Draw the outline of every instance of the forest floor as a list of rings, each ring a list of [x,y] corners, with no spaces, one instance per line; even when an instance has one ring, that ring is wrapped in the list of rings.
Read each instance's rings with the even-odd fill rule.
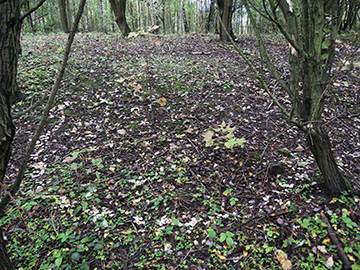
[[[331,239],[321,215],[326,215],[354,269],[360,269],[360,202],[358,196],[345,193],[339,198],[328,198],[322,190],[321,179],[314,160],[305,143],[304,136],[291,125],[261,88],[242,59],[231,46],[219,43],[216,35],[195,35],[160,37],[144,34],[125,40],[117,35],[78,34],[74,43],[69,65],[48,122],[32,156],[22,187],[1,225],[4,229],[10,253],[16,269],[330,269],[340,269],[342,265],[337,247]],[[13,107],[17,130],[7,183],[12,181],[27,143],[35,131],[62,57],[66,40],[66,35],[23,36],[23,50],[19,66],[19,86],[28,98]],[[360,169],[360,69],[339,71],[325,95],[326,105],[324,118],[339,166],[355,189],[359,189]],[[266,46],[282,77],[288,80],[287,57],[287,44],[278,36],[268,36]],[[260,66],[255,38],[241,35],[238,45],[256,66]],[[265,68],[267,85],[288,109],[289,101]],[[354,47],[347,40],[338,44],[337,65],[350,54]],[[24,112],[32,104],[38,104],[34,109]]]

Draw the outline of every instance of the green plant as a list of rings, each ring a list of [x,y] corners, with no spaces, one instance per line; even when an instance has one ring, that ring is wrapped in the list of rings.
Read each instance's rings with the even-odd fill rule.
[[[224,121],[216,128],[210,128],[204,133],[201,135],[204,137],[205,145],[208,146],[215,146],[215,148],[217,148],[222,145],[223,145],[227,148],[233,150],[234,147],[244,147],[245,138],[236,138],[234,134],[236,127],[231,127],[229,123],[227,125]]]

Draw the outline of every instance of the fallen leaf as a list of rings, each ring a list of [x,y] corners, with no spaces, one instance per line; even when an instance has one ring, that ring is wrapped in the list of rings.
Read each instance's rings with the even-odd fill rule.
[[[162,98],[160,98],[159,100],[155,101],[162,106],[165,106],[167,101],[163,96]]]
[[[328,244],[331,240],[330,238],[327,238],[322,241],[324,244]]]
[[[283,270],[290,270],[292,269],[292,265],[291,261],[287,259],[287,255],[284,251],[280,250],[276,250],[276,256],[278,260],[281,264]]]
[[[222,260],[226,260],[226,257],[219,253],[216,255]]]
[[[317,247],[318,251],[319,251],[324,254],[327,254],[327,250],[326,250],[325,246],[320,246],[318,245]]]
[[[69,156],[65,158],[65,160],[64,158],[62,162],[64,163],[68,163],[74,160],[73,159],[73,158]]]
[[[331,268],[334,264],[333,258],[331,255],[326,261],[325,265],[327,268]]]
[[[132,233],[132,229],[130,227],[128,230],[120,232],[123,234],[127,235]]]
[[[214,142],[212,138],[212,137],[214,134],[214,132],[210,130],[207,130],[206,132],[201,135],[204,137],[204,140],[206,144],[206,146],[212,146]]]
[[[134,87],[134,91],[135,93],[142,89],[142,86],[139,84],[138,84]]]

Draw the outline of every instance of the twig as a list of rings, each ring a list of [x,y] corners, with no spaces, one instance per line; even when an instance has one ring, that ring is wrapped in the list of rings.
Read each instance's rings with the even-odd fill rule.
[[[28,16],[33,12],[37,10],[46,0],[40,0],[37,5],[34,6],[25,12],[20,18],[21,21]]]
[[[6,194],[10,197],[12,202],[14,203],[15,207],[17,210],[19,214],[19,215],[23,222],[25,226],[27,231],[33,236],[41,240],[43,240],[40,236],[36,235],[30,228],[28,225],[27,221],[24,218],[22,214],[22,212],[16,200],[7,189],[6,189],[4,184],[0,184],[0,185]]]
[[[190,253],[191,251],[192,253],[192,249],[190,249],[182,260],[184,262],[186,258],[187,258]],[[179,268],[180,264],[181,266],[181,261],[180,263],[172,270],[177,270],[175,269]]]
[[[352,268],[351,264],[347,257],[347,256],[344,251],[339,240],[338,240],[336,235],[333,229],[332,228],[330,223],[324,213],[321,213],[321,220],[327,224],[327,230],[330,237],[333,243],[334,244],[336,245],[340,258],[344,265],[344,269],[347,270],[351,270]]]
[[[262,161],[264,156],[267,149],[270,144],[271,143],[276,139],[285,133],[289,130],[293,128],[293,126],[291,126],[289,127],[273,137],[268,141],[261,155],[260,156],[260,164],[261,162]]]
[[[61,66],[58,73],[56,80],[51,92],[46,106],[44,110],[42,118],[36,131],[34,135],[31,140],[27,146],[25,153],[16,178],[9,190],[10,193],[13,197],[19,189],[25,173],[29,159],[42,132],[47,121],[50,111],[53,106],[57,92],[60,87],[61,82],[66,68],[74,37],[77,31],[78,25],[85,6],[86,0],[81,0],[76,18],[75,19],[73,27],[69,35]],[[4,214],[7,206],[11,199],[9,195],[5,194],[2,199],[0,203],[0,216],[1,218]]]
[[[37,101],[30,106],[26,109],[25,110],[14,115],[13,114],[13,118],[18,118],[22,116],[28,112],[32,110],[36,107],[43,101],[45,100],[45,95],[43,95],[40,100]]]

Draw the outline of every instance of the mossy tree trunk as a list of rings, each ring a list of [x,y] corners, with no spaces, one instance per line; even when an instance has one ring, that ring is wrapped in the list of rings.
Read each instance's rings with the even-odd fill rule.
[[[338,0],[320,0],[316,1],[306,0],[299,2],[284,0],[279,0],[276,5],[273,1],[267,1],[268,5],[263,6],[268,18],[278,27],[289,43],[289,61],[290,75],[288,83],[284,82],[277,73],[267,53],[257,24],[249,1],[245,1],[245,5],[259,41],[262,58],[266,63],[273,75],[288,95],[292,104],[291,112],[286,113],[290,122],[294,123],[304,132],[306,141],[316,161],[325,183],[328,193],[332,195],[339,195],[341,191],[348,189],[349,185],[339,169],[331,149],[331,142],[324,127],[324,123],[322,118],[324,109],[324,98],[329,88],[329,81],[335,53],[335,40],[337,36],[342,16],[342,7]]]

